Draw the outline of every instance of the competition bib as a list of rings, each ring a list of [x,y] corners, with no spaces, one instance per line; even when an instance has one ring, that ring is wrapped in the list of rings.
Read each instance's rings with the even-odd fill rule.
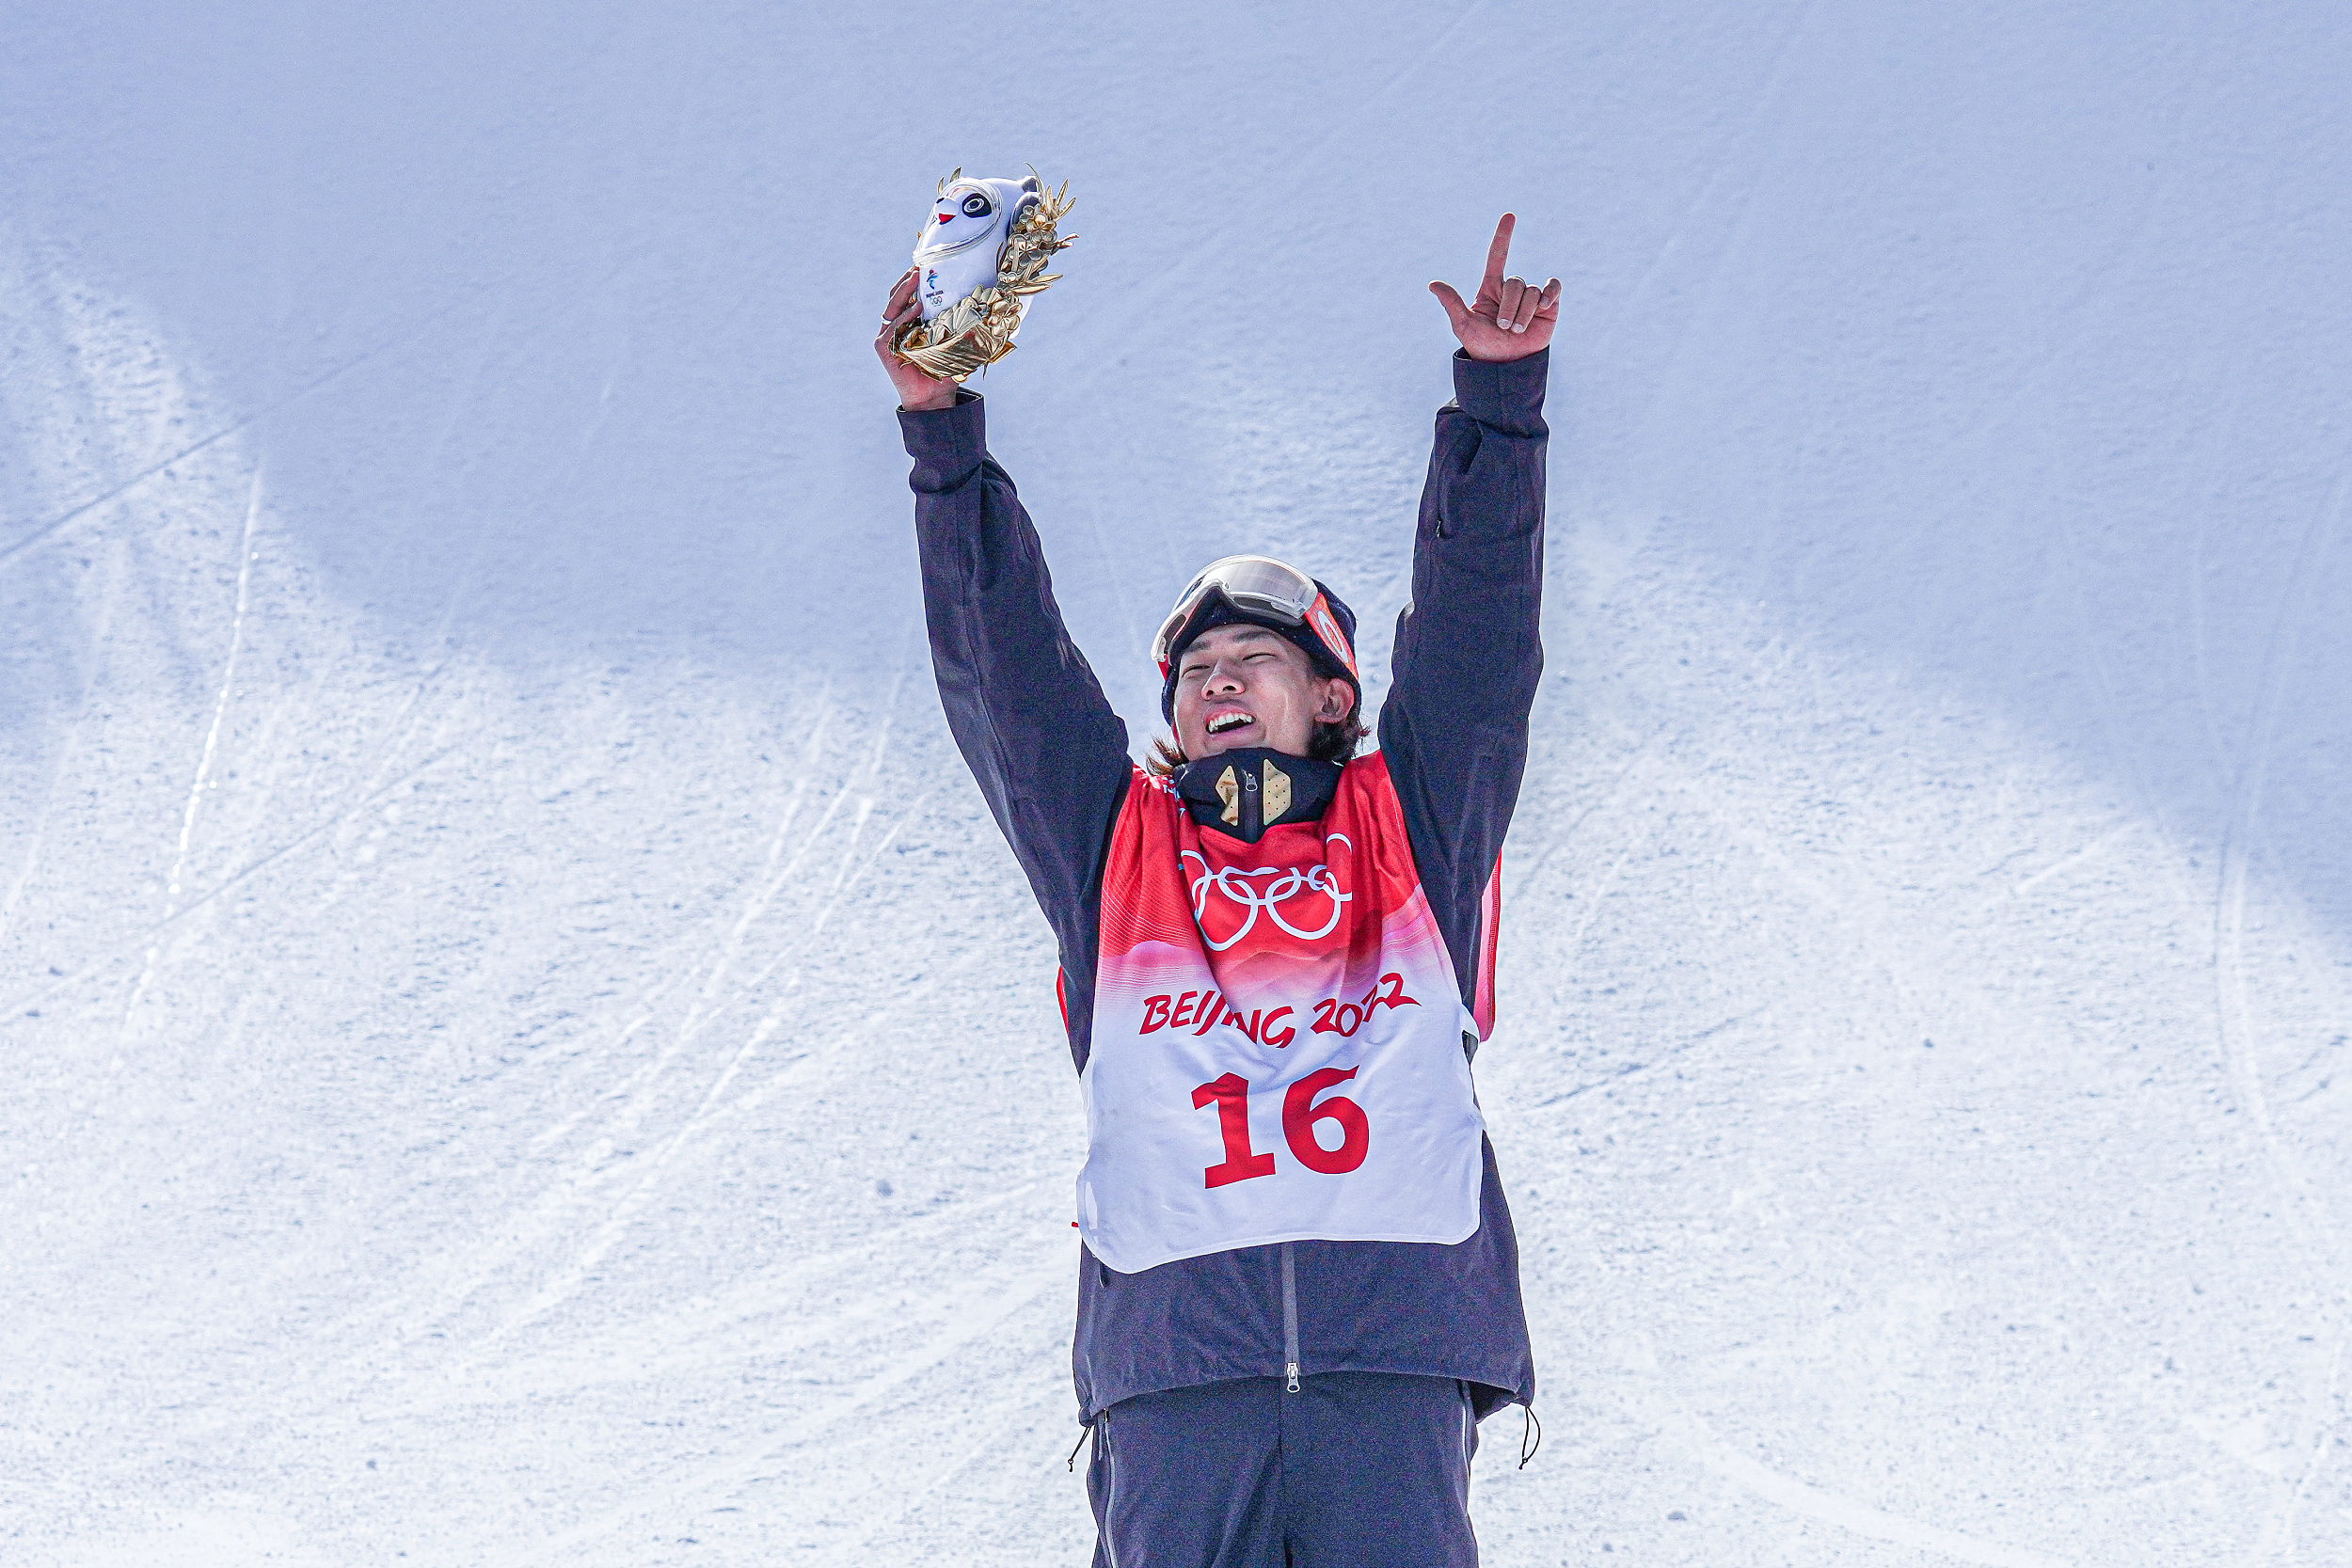
[[[1459,1243],[1477,1229],[1483,1130],[1462,1037],[1478,1027],[1461,1003],[1451,958],[1423,895],[1385,759],[1376,754],[1349,763],[1321,820],[1269,827],[1256,845],[1196,824],[1172,788],[1137,769],[1112,836],[1103,879],[1101,948],[1090,1053],[1082,1077],[1089,1150],[1077,1184],[1078,1227],[1093,1255],[1121,1274],[1221,1250],[1302,1239]]]

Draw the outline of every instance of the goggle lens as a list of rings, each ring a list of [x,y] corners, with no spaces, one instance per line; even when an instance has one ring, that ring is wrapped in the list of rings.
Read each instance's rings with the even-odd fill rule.
[[[1238,608],[1269,615],[1289,626],[1311,625],[1325,646],[1351,674],[1357,673],[1353,650],[1312,578],[1289,564],[1264,557],[1236,556],[1215,562],[1188,584],[1155,637],[1152,653],[1165,679],[1174,653],[1172,643],[1210,594],[1220,594]]]

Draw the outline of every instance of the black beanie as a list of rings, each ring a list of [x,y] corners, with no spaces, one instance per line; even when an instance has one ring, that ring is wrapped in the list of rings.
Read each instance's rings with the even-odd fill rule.
[[[1164,721],[1173,726],[1173,695],[1183,654],[1201,634],[1219,626],[1242,624],[1263,626],[1306,650],[1318,674],[1346,680],[1355,691],[1356,703],[1350,715],[1357,718],[1362,696],[1359,679],[1330,653],[1311,626],[1304,623],[1290,625],[1271,615],[1238,608],[1218,592],[1206,596],[1171,643],[1169,669],[1163,685],[1162,708]],[[1315,584],[1353,650],[1356,645],[1356,615],[1344,601],[1318,579]]]

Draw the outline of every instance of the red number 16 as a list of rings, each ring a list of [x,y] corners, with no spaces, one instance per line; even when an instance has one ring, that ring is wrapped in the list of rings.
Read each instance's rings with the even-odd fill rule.
[[[1285,1141],[1295,1157],[1310,1169],[1322,1174],[1342,1175],[1361,1166],[1369,1148],[1369,1124],[1360,1105],[1338,1094],[1316,1103],[1313,1097],[1323,1090],[1356,1077],[1358,1069],[1325,1068],[1298,1079],[1285,1093],[1282,1120]],[[1252,1152],[1247,1102],[1250,1085],[1237,1074],[1230,1072],[1191,1091],[1196,1110],[1216,1102],[1225,1160],[1204,1169],[1204,1186],[1210,1189],[1275,1173],[1275,1156]],[[1315,1138],[1315,1122],[1335,1121],[1342,1134],[1338,1148],[1324,1148]]]

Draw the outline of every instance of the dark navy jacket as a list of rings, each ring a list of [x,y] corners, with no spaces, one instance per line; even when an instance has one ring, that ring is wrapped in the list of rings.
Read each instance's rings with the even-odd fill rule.
[[[1504,365],[1453,358],[1456,401],[1440,411],[1416,532],[1411,600],[1399,619],[1379,734],[1422,881],[1470,1002],[1476,977],[1480,898],[1502,848],[1523,773],[1528,719],[1542,666],[1538,629],[1544,529],[1547,352]],[[930,637],[947,722],[1058,940],[1071,1049],[1082,1070],[1090,1040],[1104,845],[1132,777],[1126,733],[1060,618],[1038,536],[1007,473],[986,453],[983,400],[966,391],[950,409],[899,415],[909,452]],[[1459,1244],[1294,1242],[1295,1316],[1302,1370],[1399,1372],[1458,1378],[1478,1386],[1478,1413],[1534,1399],[1534,1377],[1518,1286],[1516,1238],[1488,1145],[1477,1232]],[[1279,1246],[1259,1246],[1180,1260],[1133,1275],[1113,1274],[1083,1251],[1073,1364],[1082,1419],[1134,1395],[1231,1378],[1279,1375],[1286,1360]]]

